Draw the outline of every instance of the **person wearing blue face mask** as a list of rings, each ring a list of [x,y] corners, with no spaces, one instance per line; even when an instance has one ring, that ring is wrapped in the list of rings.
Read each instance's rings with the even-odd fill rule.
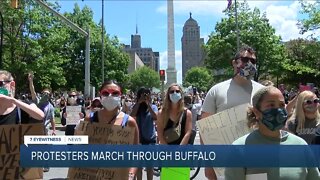
[[[249,107],[247,114],[249,128],[253,123],[257,123],[257,129],[250,133],[234,141],[232,145],[251,145],[258,144],[287,145],[307,145],[306,141],[293,134],[281,129],[285,126],[288,115],[285,106],[285,100],[280,90],[274,87],[266,87],[259,90],[253,95],[252,102],[253,107]],[[282,180],[286,179],[295,180],[315,180],[320,179],[320,175],[317,168],[309,168],[303,167],[287,168],[283,167],[275,168],[276,167],[268,168],[242,167],[236,168],[225,168],[225,180],[245,180],[248,176],[255,175],[263,175],[269,180]]]
[[[184,102],[184,98],[182,94],[183,92],[180,86],[176,84],[172,84],[168,89],[165,97],[163,106],[161,110],[159,111],[157,121],[157,131],[158,137],[160,144],[165,144],[184,145],[188,144],[190,137],[192,133],[192,114],[190,110],[185,107]],[[178,128],[179,134],[174,138],[173,136],[169,136],[169,131],[173,128]]]

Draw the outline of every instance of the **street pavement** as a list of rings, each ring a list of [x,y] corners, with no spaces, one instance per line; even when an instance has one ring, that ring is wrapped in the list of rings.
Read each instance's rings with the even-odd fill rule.
[[[44,180],[62,180],[66,179],[68,171],[68,168],[50,168],[50,171],[48,172],[44,172]],[[199,173],[195,179],[196,180],[204,180],[206,179],[204,175],[204,168],[201,168]],[[57,127],[57,131],[56,134],[59,135],[64,135],[64,131],[62,127]],[[199,145],[200,143],[199,133],[197,131],[197,133],[194,144]],[[160,176],[157,176],[159,175],[155,173],[153,180],[160,180]],[[146,173],[144,170],[143,175],[143,180],[147,180]],[[222,177],[217,178],[220,180],[221,180],[225,179]]]

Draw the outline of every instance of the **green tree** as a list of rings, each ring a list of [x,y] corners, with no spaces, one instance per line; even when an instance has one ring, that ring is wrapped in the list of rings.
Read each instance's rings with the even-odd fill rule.
[[[282,77],[284,82],[297,86],[300,82],[304,84],[309,82],[312,83],[320,84],[320,51],[319,53],[320,46],[320,42],[315,39],[309,40],[299,39],[289,41],[285,44],[287,48],[288,58],[282,63],[285,70],[286,75]]]
[[[312,3],[308,3],[307,1],[300,0],[301,5],[302,9],[301,13],[306,15],[307,18],[301,19],[298,23],[299,26],[302,34],[306,32],[316,30],[320,28],[320,1],[316,1]]]
[[[285,57],[285,49],[279,36],[275,35],[275,29],[270,25],[265,13],[261,13],[258,8],[250,9],[246,1],[242,3],[238,3],[238,21],[240,40],[240,45],[246,44],[252,47],[256,50],[256,55],[258,60],[257,67],[258,71],[255,77],[256,81],[260,79],[269,79],[269,76],[279,76],[281,69],[280,63]],[[233,70],[231,65],[231,61],[236,53],[237,47],[237,39],[236,26],[234,12],[234,7],[223,12],[228,16],[226,18],[222,18],[222,20],[216,24],[214,32],[211,33],[209,40],[206,46],[207,55],[208,55],[205,61],[205,65],[212,70],[219,70],[223,69],[224,73],[221,75],[214,75],[215,81],[220,81],[229,78],[233,75]]]
[[[18,88],[28,92],[27,73],[31,71],[35,73],[35,85],[37,91],[45,87],[50,87],[54,90],[59,89],[64,89],[68,90],[73,89],[81,90],[84,88],[85,48],[85,37],[73,30],[58,18],[48,11],[44,9],[34,1],[20,0],[20,9],[12,9],[10,6],[10,0],[0,1],[0,8],[3,19],[4,36],[2,49],[3,59],[3,68],[13,73],[17,82]],[[90,29],[90,41],[91,81],[92,85],[98,87],[102,84],[101,69],[101,24],[95,23],[93,19],[93,13],[91,9],[86,6],[81,10],[76,3],[73,12],[63,13],[67,18],[83,29]],[[105,79],[114,79],[121,83],[128,81],[127,69],[129,62],[129,56],[122,52],[122,47],[116,37],[111,38],[106,34],[104,35],[105,41]],[[58,11],[60,7],[58,3],[48,3],[49,6]]]
[[[183,82],[183,86],[186,87],[192,86],[193,87],[198,87],[196,88],[202,91],[206,91],[212,86],[213,78],[208,69],[207,69],[203,67],[193,67],[186,72],[186,76]]]
[[[60,67],[67,59],[63,58],[60,52],[62,48],[61,42],[66,36],[63,31],[61,31],[53,26],[57,21],[57,19],[53,17],[51,13],[42,10],[39,5],[36,4],[32,1],[19,1],[19,9],[13,9],[9,6],[10,2],[6,1],[2,1],[0,4],[2,8],[2,12],[4,19],[3,25],[5,30],[4,34],[3,59],[3,68],[11,72],[15,76],[15,80],[17,83],[18,90],[28,90],[27,75],[29,71],[35,71],[35,84],[38,89],[45,87],[50,87],[54,84],[62,85],[66,83],[66,81],[63,76],[59,76],[64,70]],[[55,9],[59,8],[58,4],[49,4]]]
[[[130,75],[130,89],[134,91],[137,91],[140,87],[153,88],[151,87],[159,88],[160,86],[160,78],[158,73],[152,69],[146,66],[143,66],[135,71],[131,74]]]

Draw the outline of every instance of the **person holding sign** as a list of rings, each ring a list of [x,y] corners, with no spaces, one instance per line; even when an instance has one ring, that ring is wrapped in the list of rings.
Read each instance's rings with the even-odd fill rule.
[[[186,145],[188,144],[190,137],[192,133],[192,115],[191,111],[184,106],[184,99],[182,94],[183,92],[182,88],[176,84],[172,84],[168,89],[165,97],[164,102],[163,108],[159,112],[157,122],[157,128],[159,143],[162,144],[167,144]]]
[[[256,144],[285,145],[308,145],[305,141],[295,135],[281,129],[285,126],[288,114],[285,108],[285,99],[280,90],[274,87],[266,87],[257,91],[252,98],[252,103],[253,107],[250,107],[247,113],[247,118],[250,125],[253,121],[258,123],[257,129],[250,133],[234,141],[232,145],[252,145]],[[247,179],[276,180],[286,179],[295,180],[320,180],[320,175],[318,170],[316,167],[312,168],[300,167],[293,168],[281,167],[264,168],[246,167],[240,167],[238,168],[226,168],[225,173],[225,180],[243,180]],[[287,159],[291,157],[283,157]]]
[[[257,70],[256,65],[256,57],[255,52],[252,48],[248,46],[243,46],[237,53],[232,61],[232,65],[234,70],[234,74],[233,78],[217,84],[212,87],[207,94],[203,104],[201,117],[202,119],[217,113],[231,108],[243,104],[250,103],[252,95],[264,86],[252,80],[253,79]],[[217,178],[216,174],[213,168],[205,168],[205,176],[210,180],[216,180]],[[200,140],[201,144],[203,144],[202,140],[200,135]]]
[[[93,116],[92,117],[88,116],[86,117],[86,121],[96,122],[110,124],[120,126],[127,126],[135,128],[134,144],[139,144],[139,133],[137,124],[134,118],[125,114],[125,113],[121,112],[120,108],[121,102],[121,90],[120,85],[115,81],[111,80],[109,81],[104,82],[99,91],[100,92],[101,102],[104,108],[102,110],[94,112]],[[135,177],[137,169],[135,168],[130,168],[128,174],[128,179],[129,179],[133,180]]]
[[[64,106],[66,107],[62,109],[62,113],[63,117],[66,121],[66,124],[65,135],[74,135],[74,133],[76,126],[79,122],[79,121],[85,117],[85,108],[77,103],[77,98],[76,93],[75,91],[71,91],[68,96],[69,96],[67,99],[67,106]]]
[[[34,104],[27,104],[14,98],[15,92],[15,83],[13,78],[10,72],[4,70],[0,70],[0,121],[0,125],[18,124],[23,123],[28,123],[29,121],[30,120],[35,119],[41,121],[42,121],[44,117],[44,113]],[[24,117],[23,122],[21,117]]]

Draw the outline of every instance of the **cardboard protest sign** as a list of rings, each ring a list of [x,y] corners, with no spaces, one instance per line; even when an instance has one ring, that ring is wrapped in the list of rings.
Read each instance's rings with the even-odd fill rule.
[[[190,179],[190,167],[185,168],[183,167],[179,168],[161,168],[161,180],[172,180],[174,176],[174,178],[176,180],[186,180]]]
[[[238,106],[225,110],[196,122],[199,129],[200,134],[204,144],[208,145],[217,144],[230,144],[237,139],[242,136],[250,132],[250,130],[247,125],[247,120],[246,115],[249,104],[243,104]],[[215,168],[215,173],[216,171],[217,176],[224,176],[224,168]]]
[[[43,124],[25,124],[21,125],[1,125],[0,128],[0,167],[0,179],[43,179],[43,172],[42,168],[19,168],[20,154],[20,144],[23,144],[24,135],[43,135],[44,129]]]
[[[94,123],[83,121],[82,120],[76,130],[77,134],[88,135],[89,140],[89,144],[112,144],[116,145],[125,144],[133,144],[134,140],[135,133],[134,128],[128,127],[122,128],[121,126],[105,124],[101,123]],[[128,168],[69,168],[68,175],[69,179],[85,180],[83,179],[90,180],[98,179],[119,180],[128,180]]]
[[[66,120],[66,124],[69,125],[73,125],[78,124],[78,123],[80,120],[79,113],[81,113],[81,106],[66,106],[66,113],[67,115]]]
[[[196,122],[199,129],[200,134],[204,144],[212,145],[213,144],[231,144],[235,140],[244,135],[250,132],[250,130],[247,125],[247,120],[246,115],[247,109],[249,105],[247,104],[243,104],[226,110],[200,120]]]

